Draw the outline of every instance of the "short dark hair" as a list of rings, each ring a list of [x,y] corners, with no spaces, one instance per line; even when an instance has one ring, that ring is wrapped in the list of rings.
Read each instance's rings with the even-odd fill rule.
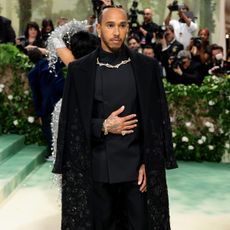
[[[33,62],[35,64],[40,61],[43,57],[41,52],[38,48],[34,48],[30,50],[28,50],[27,54],[31,62]]]
[[[140,39],[139,36],[135,35],[130,35],[132,36],[129,36],[127,40],[128,42],[133,39],[137,41],[136,42],[140,43]]]
[[[98,16],[98,23],[100,24],[102,20],[103,13],[105,9],[114,8],[116,8],[124,10],[124,12],[126,12],[122,6],[123,5],[104,5],[101,9],[101,10]]]
[[[146,45],[143,47],[143,51],[145,49],[152,49],[154,51],[153,47],[150,45]]]
[[[72,36],[70,40],[70,46],[72,53],[76,59],[80,58],[88,54],[93,51],[99,46],[99,42],[98,37],[86,31],[79,31]]]
[[[212,53],[213,50],[221,50],[223,52],[224,51],[223,47],[219,45],[214,43],[214,45],[213,43],[210,47]]]

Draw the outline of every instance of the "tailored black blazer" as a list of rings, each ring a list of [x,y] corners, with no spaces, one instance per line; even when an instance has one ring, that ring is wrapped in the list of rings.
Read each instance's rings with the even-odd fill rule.
[[[54,173],[62,174],[62,229],[93,229],[93,217],[92,198],[91,196],[93,187],[92,176],[91,153],[91,122],[94,96],[96,71],[96,61],[98,54],[98,49],[90,54],[80,59],[69,64],[68,71],[68,75],[66,80],[59,122],[59,127],[56,158],[53,170]],[[165,168],[176,168],[177,164],[173,153],[171,131],[167,105],[158,64],[155,60],[134,52],[128,50],[137,87],[137,95],[141,117],[140,121],[143,128],[144,142],[144,162],[146,166],[148,191],[147,192],[147,202],[149,222],[148,221],[149,229],[155,229],[170,230],[167,187],[165,177]]]

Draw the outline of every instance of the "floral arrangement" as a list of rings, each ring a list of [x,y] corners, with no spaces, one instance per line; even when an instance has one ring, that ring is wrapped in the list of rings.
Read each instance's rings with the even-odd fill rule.
[[[187,86],[183,85],[171,85],[170,83],[164,82],[168,101],[173,131],[173,143],[177,159],[203,161],[203,160],[210,161],[219,162],[224,153],[229,153],[230,147],[230,76],[226,76],[222,78],[214,76],[207,76],[201,86],[191,85]]]
[[[27,73],[32,66],[27,56],[20,52],[16,47],[12,45],[2,44],[0,47],[0,124],[2,133],[12,133],[25,135],[25,140],[26,144],[35,143],[40,144],[44,144],[44,139],[42,134],[40,125],[38,119],[35,118],[32,100],[31,92],[28,83]]]
[[[222,78],[207,76],[201,86],[192,85],[188,86],[180,85],[172,85],[165,80],[164,83],[169,107],[170,115],[173,131],[173,144],[177,159],[182,160],[211,161],[220,163],[222,155],[230,152],[230,76],[226,76]],[[32,66],[27,56],[19,52],[16,47],[9,45],[0,45],[0,125],[2,128],[2,133],[15,133],[25,135],[27,144],[33,143],[44,144],[44,140],[39,122],[35,115],[32,102],[31,93],[28,84],[27,73]]]

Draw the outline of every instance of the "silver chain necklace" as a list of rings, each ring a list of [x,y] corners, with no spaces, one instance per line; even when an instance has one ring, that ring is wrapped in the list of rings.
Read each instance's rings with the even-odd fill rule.
[[[97,58],[97,65],[102,66],[104,66],[108,68],[118,68],[122,65],[129,63],[131,60],[129,57],[127,60],[124,60],[119,63],[115,65],[112,65],[108,63],[103,63],[99,62],[99,58]]]

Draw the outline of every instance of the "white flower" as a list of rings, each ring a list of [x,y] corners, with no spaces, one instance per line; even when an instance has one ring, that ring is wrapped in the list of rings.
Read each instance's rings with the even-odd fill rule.
[[[206,136],[201,136],[201,139],[204,143],[206,140]]]
[[[174,123],[173,122],[175,121],[174,117],[170,117],[170,122]]]
[[[214,127],[211,127],[207,130],[209,130],[209,132],[213,133],[215,131]]]
[[[182,137],[182,142],[188,142],[190,140],[185,136]]]
[[[215,102],[211,100],[207,103],[211,106],[215,105]]]
[[[13,123],[16,127],[18,124],[18,120],[14,120]]]
[[[218,80],[218,77],[214,75],[212,77],[213,80]]]
[[[188,147],[189,150],[194,150],[194,146],[190,145]]]
[[[175,137],[176,137],[176,133],[174,132],[172,132],[172,136]]]
[[[176,143],[173,143],[173,148],[176,148]]]
[[[2,89],[6,86],[4,84],[0,84],[0,89]]]
[[[208,145],[209,150],[214,150],[214,146],[212,145]]]
[[[230,144],[228,143],[226,143],[225,146],[225,148],[229,149],[230,148]]]
[[[226,109],[225,112],[225,114],[229,114],[229,110]]]
[[[203,124],[207,127],[214,127],[213,123],[212,123],[208,121],[207,121]]]
[[[27,120],[28,120],[29,123],[33,123],[35,119],[33,118],[35,117],[29,116]]]
[[[25,95],[28,95],[29,93],[28,89],[27,91],[26,89],[24,92]]]
[[[185,123],[186,127],[189,127],[193,124],[191,122],[187,122]]]
[[[8,95],[8,99],[11,100],[13,99],[13,96],[12,95]]]
[[[223,134],[224,132],[222,128],[219,129],[220,134]]]
[[[202,139],[200,139],[196,142],[201,145],[202,144],[204,143]]]

